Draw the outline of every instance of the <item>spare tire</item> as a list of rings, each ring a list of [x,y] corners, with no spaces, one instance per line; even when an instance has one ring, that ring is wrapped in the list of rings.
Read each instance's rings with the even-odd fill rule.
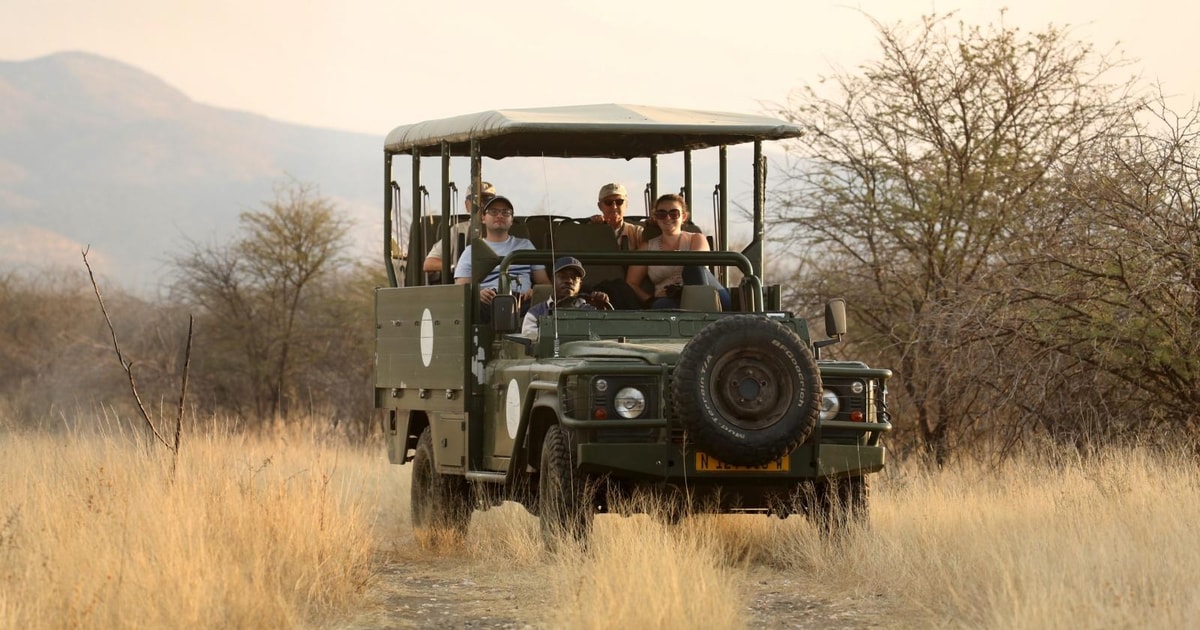
[[[762,465],[788,454],[808,438],[818,419],[821,388],[819,371],[807,344],[793,331],[770,319],[755,315],[741,315],[723,318],[705,327],[689,341],[681,353],[675,370],[672,391],[677,417],[700,449],[725,463],[744,466]]]

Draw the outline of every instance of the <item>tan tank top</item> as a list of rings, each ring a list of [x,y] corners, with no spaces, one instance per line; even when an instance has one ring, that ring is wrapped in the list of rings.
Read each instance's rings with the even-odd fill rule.
[[[672,284],[682,284],[682,266],[648,266],[647,275],[657,290]],[[678,251],[689,251],[694,237],[691,232],[683,232],[680,238]],[[652,251],[663,251],[661,236],[648,240],[648,249]]]

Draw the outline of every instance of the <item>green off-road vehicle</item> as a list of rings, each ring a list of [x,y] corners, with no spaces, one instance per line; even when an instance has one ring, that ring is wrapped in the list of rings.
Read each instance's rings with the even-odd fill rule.
[[[867,475],[881,470],[886,460],[881,435],[891,429],[885,386],[892,372],[855,361],[820,360],[820,348],[838,341],[845,332],[845,304],[835,299],[826,304],[825,339],[813,342],[806,320],[780,309],[780,287],[762,285],[766,164],[761,143],[801,136],[800,127],[767,117],[647,107],[599,105],[487,112],[397,127],[385,142],[385,258],[391,286],[376,290],[375,404],[383,411],[389,458],[394,465],[412,462],[412,515],[414,526],[466,530],[472,511],[515,500],[540,517],[549,544],[562,535],[585,536],[596,513],[637,509],[630,497],[650,496],[673,518],[694,511],[805,514],[833,529],[867,513]],[[470,219],[469,235],[479,234],[478,201],[468,215],[452,205],[451,158],[469,158],[474,190],[482,190],[484,159],[601,158],[648,161],[647,201],[657,197],[660,155],[682,158],[685,196],[691,198],[693,152],[709,149],[717,154],[712,252],[627,251],[607,226],[565,216],[521,214],[511,232],[531,239],[538,248],[497,258],[480,238],[472,240],[472,284],[453,283],[454,225]],[[629,264],[708,266],[730,289],[733,308],[724,312],[710,287],[683,287],[679,310],[558,310],[542,319],[536,340],[520,335],[520,309],[509,291],[507,269],[518,262],[548,265],[558,256],[575,256],[588,268],[585,284],[622,280]],[[728,251],[728,146],[753,143],[747,180],[753,180],[753,237],[741,253]],[[411,216],[407,252],[398,251],[402,179],[392,174],[411,166]],[[426,213],[421,170],[429,161],[440,170],[441,212]],[[478,282],[498,264],[502,285],[487,314],[481,311]],[[442,270],[431,274],[420,269],[427,250],[441,240]]]

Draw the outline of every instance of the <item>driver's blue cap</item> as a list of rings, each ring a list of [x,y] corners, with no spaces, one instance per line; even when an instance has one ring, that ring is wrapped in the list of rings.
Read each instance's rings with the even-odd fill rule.
[[[574,257],[565,256],[557,259],[554,265],[554,272],[556,273],[565,269],[572,268],[576,269],[578,272],[581,279],[586,275],[582,263]]]

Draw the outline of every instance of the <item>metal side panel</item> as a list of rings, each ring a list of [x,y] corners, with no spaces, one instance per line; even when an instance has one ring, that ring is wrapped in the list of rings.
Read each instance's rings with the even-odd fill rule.
[[[376,290],[376,334],[375,385],[377,389],[377,406],[384,408],[459,412],[466,411],[466,398],[464,391],[470,366],[467,356],[467,345],[470,328],[466,310],[470,302],[467,298],[469,285],[436,285],[432,286],[381,288]]]

